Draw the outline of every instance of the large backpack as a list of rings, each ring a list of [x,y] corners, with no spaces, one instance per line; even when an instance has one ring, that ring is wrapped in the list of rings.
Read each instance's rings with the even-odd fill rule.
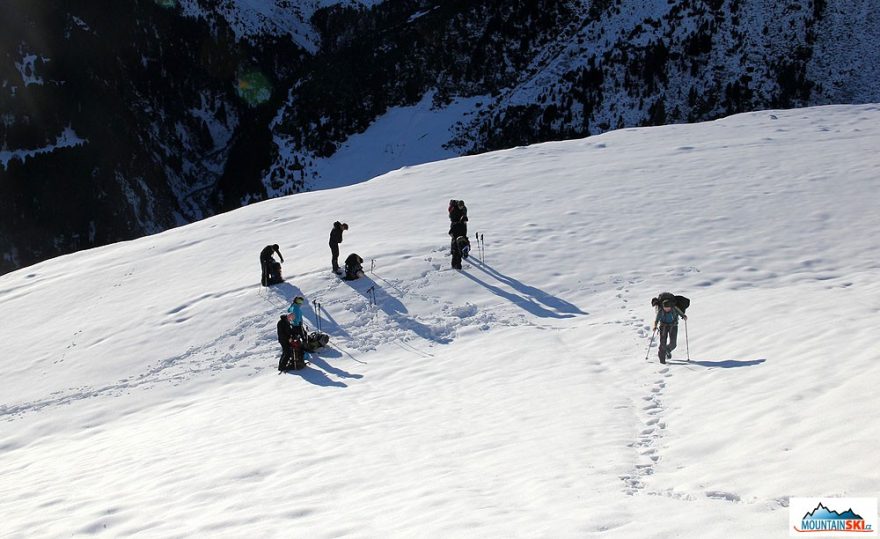
[[[268,283],[269,285],[276,284],[283,282],[282,273],[282,267],[280,263],[273,260],[269,262],[269,268]]]
[[[304,369],[306,365],[305,358],[305,352],[303,344],[300,339],[294,339],[291,344],[292,355],[292,359],[288,366],[289,370],[300,370]]]
[[[305,350],[311,352],[315,351],[325,346],[329,343],[329,335],[316,331],[312,331],[308,336],[304,345]]]
[[[663,292],[651,300],[651,305],[658,310],[664,301],[669,300],[683,313],[685,313],[690,304],[690,300],[683,296],[678,296],[668,292]]]
[[[449,202],[448,211],[449,217],[451,222],[456,223],[460,221],[463,216],[467,216],[467,209],[462,200],[451,199]],[[459,203],[460,203],[465,207],[459,208]]]

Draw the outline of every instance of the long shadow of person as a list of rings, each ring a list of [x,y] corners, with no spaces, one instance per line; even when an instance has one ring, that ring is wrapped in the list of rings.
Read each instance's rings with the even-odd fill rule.
[[[531,298],[519,295],[502,289],[486,282],[478,278],[465,270],[459,270],[459,273],[478,284],[486,288],[490,291],[518,306],[530,313],[541,318],[553,318],[560,319],[571,318],[575,316],[574,314],[561,314],[551,311],[539,304]]]
[[[685,364],[701,366],[709,368],[723,368],[727,369],[732,368],[746,367],[758,365],[763,363],[767,360],[761,357],[760,359],[748,360],[732,360],[710,361],[697,361],[693,360],[689,362],[682,362]]]
[[[450,343],[451,339],[442,335],[438,335],[437,330],[416,320],[411,316],[403,303],[397,298],[389,294],[373,280],[365,276],[358,279],[344,282],[370,302],[375,298],[375,304],[392,320],[401,328],[412,332],[424,339],[443,344]]]
[[[286,371],[287,374],[300,376],[305,380],[315,385],[326,387],[339,387],[344,388],[349,386],[343,382],[330,379],[325,372],[317,368],[306,366],[306,368],[295,371],[294,370]]]
[[[524,296],[535,302],[539,302],[548,308],[562,314],[583,315],[590,314],[583,311],[575,305],[569,302],[545,292],[535,287],[525,284],[514,278],[503,274],[489,265],[481,262],[474,257],[470,257],[469,260],[475,268],[479,269],[512,288]]]
[[[310,363],[326,372],[341,378],[361,379],[364,376],[360,374],[353,374],[337,367],[331,365],[321,356],[314,353],[308,353],[308,359]],[[337,351],[337,356],[340,357],[342,356]],[[322,355],[324,355],[322,350]]]
[[[300,288],[288,282],[283,282],[270,287],[270,292],[267,296],[267,300],[275,306],[284,311],[289,307],[293,299],[297,296],[301,296],[306,297]],[[322,331],[335,336],[349,337],[349,335],[335,320],[327,311],[321,308],[322,321],[321,326]],[[304,319],[307,325],[313,329],[317,328],[317,324],[318,316],[314,309],[313,304],[307,301],[302,304],[302,310]]]

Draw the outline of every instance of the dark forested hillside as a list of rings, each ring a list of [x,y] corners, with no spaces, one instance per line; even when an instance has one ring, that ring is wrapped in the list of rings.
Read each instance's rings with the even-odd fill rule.
[[[312,1],[268,0],[260,11],[242,0],[135,0],[112,2],[3,0],[0,29],[0,273],[68,252],[149,234],[262,199],[322,187],[327,165],[353,135],[367,133],[391,109],[413,106],[427,98],[439,114],[462,98],[480,98],[448,128],[440,147],[460,155],[555,139],[581,137],[623,127],[705,120],[747,110],[880,100],[878,47],[880,7],[872,1],[680,0],[660,4],[630,0],[558,1]]]

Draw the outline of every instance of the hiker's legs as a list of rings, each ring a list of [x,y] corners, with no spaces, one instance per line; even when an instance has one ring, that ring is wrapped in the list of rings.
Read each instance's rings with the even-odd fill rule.
[[[338,258],[339,256],[339,249],[338,244],[331,243],[330,245],[332,256],[332,267],[334,272],[338,272],[339,268]]]
[[[261,280],[261,286],[268,286],[268,274],[269,272],[268,263],[266,260],[261,258],[260,263],[261,261],[261,273],[262,271]]]
[[[667,347],[667,351],[671,353],[675,349],[677,345],[677,337],[678,325],[671,327],[669,331],[669,341]]]
[[[658,357],[661,361],[665,361],[666,357],[667,347],[666,342],[670,332],[670,327],[665,324],[660,324],[659,330],[658,353]]]
[[[291,350],[290,349],[290,345],[286,343],[280,343],[282,350],[282,355],[280,359],[278,369],[283,371],[287,366],[291,358],[290,354]]]

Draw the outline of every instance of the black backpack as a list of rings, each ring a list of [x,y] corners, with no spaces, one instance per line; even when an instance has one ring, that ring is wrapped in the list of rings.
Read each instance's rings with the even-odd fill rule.
[[[651,304],[655,309],[659,309],[663,302],[669,300],[683,313],[685,313],[690,304],[690,300],[683,296],[678,296],[668,292],[663,292],[651,300]]]
[[[305,350],[311,352],[315,351],[325,346],[329,343],[329,335],[316,331],[312,331],[308,336],[304,345]]]

